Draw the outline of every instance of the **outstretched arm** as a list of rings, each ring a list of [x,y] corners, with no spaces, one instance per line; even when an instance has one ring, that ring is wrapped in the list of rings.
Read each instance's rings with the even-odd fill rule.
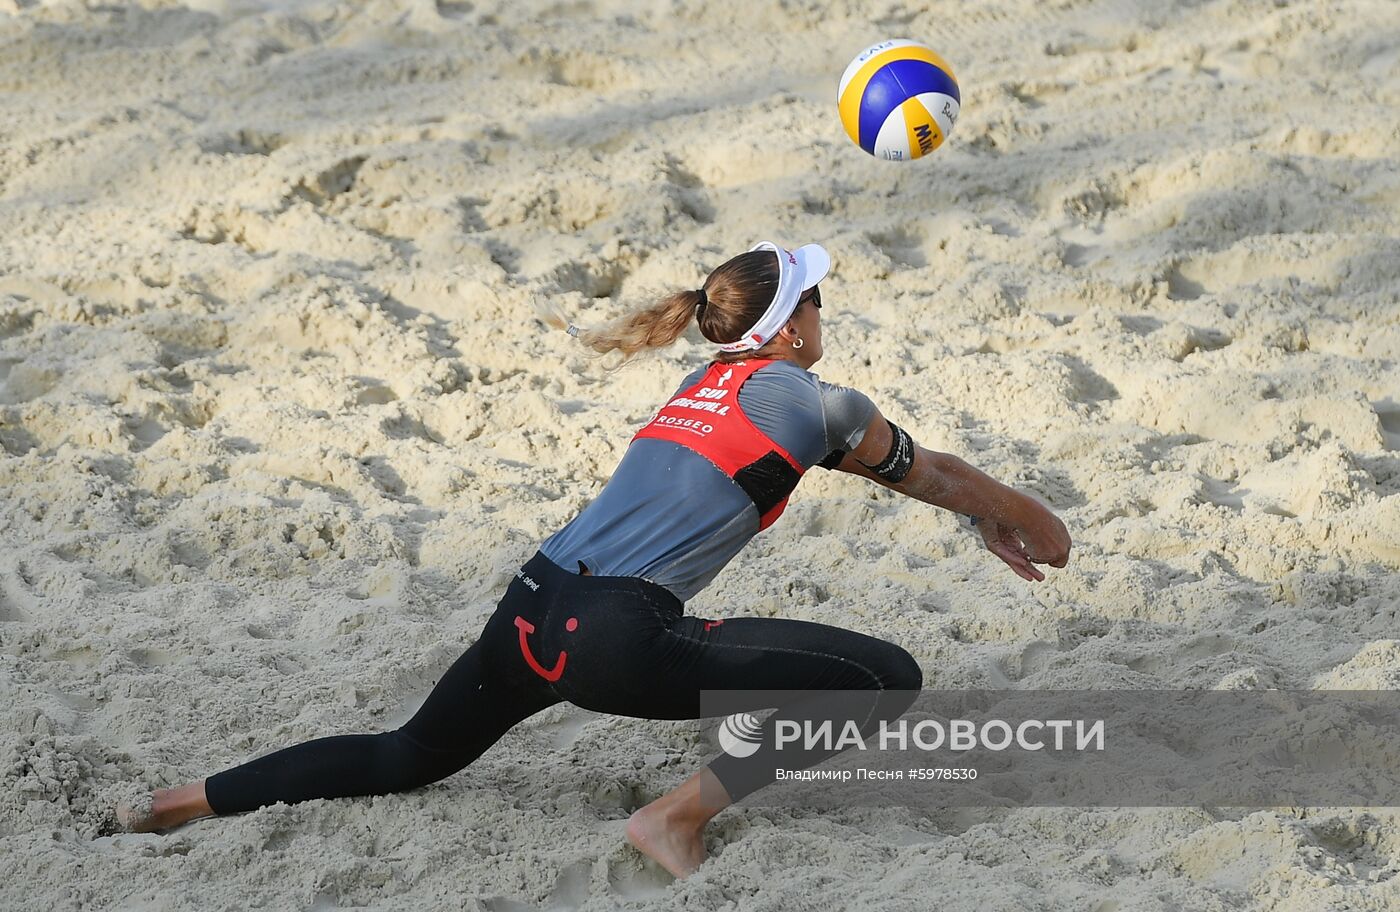
[[[841,459],[834,468],[866,478],[909,497],[962,514],[977,517],[977,526],[988,548],[1025,580],[1044,580],[1044,575],[1034,564],[1066,567],[1071,543],[1066,527],[1051,511],[1029,495],[1002,484],[956,456],[928,450],[909,440],[911,462],[902,478],[894,481],[877,471],[884,465],[895,464],[894,470],[885,475],[898,475],[901,468],[896,438],[887,420],[876,410],[859,445]]]

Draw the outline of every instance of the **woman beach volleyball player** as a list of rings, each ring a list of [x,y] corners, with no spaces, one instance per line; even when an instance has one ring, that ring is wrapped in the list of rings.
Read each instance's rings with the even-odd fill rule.
[[[799,620],[747,617],[708,620],[684,615],[684,602],[708,584],[753,536],[777,520],[803,473],[814,466],[854,473],[910,497],[974,518],[988,548],[1027,581],[1044,579],[1036,564],[1064,567],[1071,543],[1065,526],[1034,498],[999,483],[956,457],[922,449],[860,392],[823,382],[808,371],[823,355],[818,284],[829,270],[829,255],[817,244],[790,250],[765,242],[715,268],[699,290],[680,292],[597,331],[568,330],[598,352],[635,352],[672,344],[694,319],[705,338],[720,345],[715,360],[686,377],[668,402],[636,434],[600,495],[519,568],[477,641],[447,670],[415,715],[395,732],[323,738],[292,746],[180,788],[156,791],[138,805],[119,808],[118,819],[132,831],[166,829],[199,817],[239,813],[275,803],[406,791],[440,780],[467,766],[516,723],[563,700],[599,712],[651,719],[697,719],[701,690],[907,692],[908,698],[891,704],[901,713],[923,682],[919,664],[901,647],[857,632]],[[678,787],[632,814],[626,831],[632,844],[680,878],[704,861],[703,827],[721,808],[772,781],[774,764],[762,751],[743,759],[724,753]]]

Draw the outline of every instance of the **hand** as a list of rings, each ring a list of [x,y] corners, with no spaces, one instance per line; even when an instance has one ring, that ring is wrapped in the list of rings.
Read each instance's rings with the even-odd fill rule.
[[[1062,568],[1067,565],[1071,544],[1071,539],[1067,529],[1062,521],[1050,511],[1037,503],[1038,511],[1035,521],[1027,524],[1019,529],[1020,538],[1025,542],[1025,550],[1031,562],[1047,564],[1053,567]]]
[[[1037,505],[1035,520],[1021,529],[999,522],[984,520],[977,526],[988,549],[998,556],[1019,576],[1029,581],[1044,581],[1044,574],[1033,565],[1041,562],[1059,568],[1067,565],[1071,541],[1065,525],[1048,510]]]
[[[1013,527],[997,522],[984,519],[975,526],[980,533],[987,548],[1009,566],[1018,576],[1029,581],[1043,581],[1044,575],[1033,564],[1019,535]]]

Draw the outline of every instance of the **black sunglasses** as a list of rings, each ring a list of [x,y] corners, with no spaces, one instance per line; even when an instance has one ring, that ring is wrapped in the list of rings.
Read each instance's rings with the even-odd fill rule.
[[[799,303],[806,301],[810,301],[819,311],[822,307],[820,291],[818,286],[812,286],[803,296],[799,298]]]

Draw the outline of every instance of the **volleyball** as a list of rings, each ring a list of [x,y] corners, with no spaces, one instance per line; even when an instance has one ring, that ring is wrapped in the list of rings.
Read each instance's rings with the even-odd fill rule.
[[[923,44],[905,38],[878,42],[859,53],[844,71],[838,89],[838,108],[842,124],[849,137],[867,153],[886,160],[901,161],[921,158],[937,149],[953,129],[960,109],[960,91],[951,68],[943,58]]]

